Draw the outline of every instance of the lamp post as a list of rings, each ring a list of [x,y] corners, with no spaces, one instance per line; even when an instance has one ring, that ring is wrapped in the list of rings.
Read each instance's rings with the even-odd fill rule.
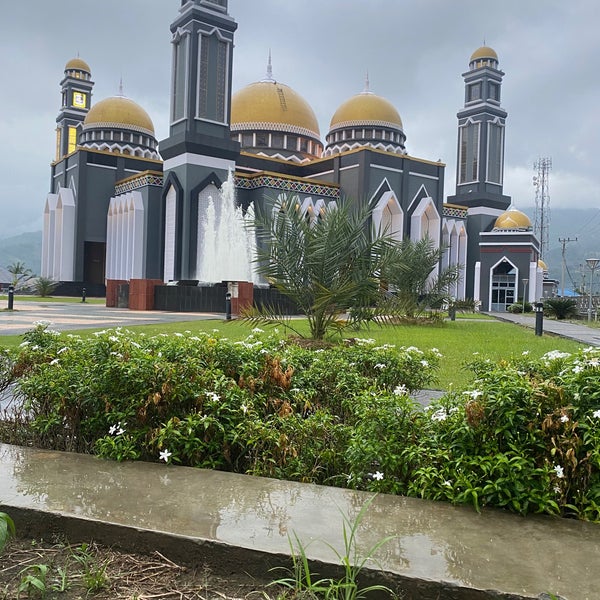
[[[523,291],[522,311],[522,314],[525,314],[526,294],[528,281],[529,281],[528,278],[523,278],[522,280],[524,288]]]
[[[592,312],[593,284],[594,273],[600,262],[600,259],[596,258],[587,258],[586,262],[591,271],[590,283],[588,305],[588,322],[592,321],[591,320]]]

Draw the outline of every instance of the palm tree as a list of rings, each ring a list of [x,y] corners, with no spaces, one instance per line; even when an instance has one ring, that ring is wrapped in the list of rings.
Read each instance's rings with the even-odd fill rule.
[[[393,302],[396,306],[395,313],[402,312],[411,317],[421,312],[426,308],[435,306],[449,299],[451,287],[460,280],[460,265],[454,265],[434,271],[439,265],[445,249],[443,246],[437,247],[431,238],[426,237],[414,242],[407,238],[399,242],[394,251],[394,258],[386,262],[383,276],[393,292]]]
[[[353,207],[347,202],[340,202],[336,208],[323,212],[314,220],[296,208],[294,200],[284,199],[276,202],[272,212],[256,216],[258,246],[257,253],[257,272],[265,277],[278,290],[293,301],[298,308],[308,319],[311,338],[321,340],[332,330],[372,318],[372,312],[368,308],[377,304],[381,294],[379,274],[393,245],[393,240],[386,235],[369,236],[371,210]],[[247,312],[246,318],[254,321],[284,322],[275,307],[265,307]],[[350,308],[354,309],[350,321],[340,319]]]
[[[16,289],[23,284],[33,277],[33,275],[30,269],[26,267],[25,263],[20,261],[15,261],[7,266],[7,271],[12,274],[12,279],[11,283],[14,287]]]

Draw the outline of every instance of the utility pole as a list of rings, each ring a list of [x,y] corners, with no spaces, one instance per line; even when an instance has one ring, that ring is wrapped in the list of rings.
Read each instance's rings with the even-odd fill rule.
[[[562,291],[562,296],[564,299],[565,293],[565,271],[566,261],[565,256],[566,248],[566,244],[570,242],[577,241],[577,236],[573,239],[569,238],[563,238],[558,240],[562,245],[562,273],[561,277]]]

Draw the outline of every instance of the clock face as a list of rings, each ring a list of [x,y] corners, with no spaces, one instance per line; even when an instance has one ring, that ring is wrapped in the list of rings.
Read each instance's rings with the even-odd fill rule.
[[[73,93],[73,106],[79,108],[86,108],[87,100],[86,94],[82,92],[78,92],[76,91],[74,92]]]

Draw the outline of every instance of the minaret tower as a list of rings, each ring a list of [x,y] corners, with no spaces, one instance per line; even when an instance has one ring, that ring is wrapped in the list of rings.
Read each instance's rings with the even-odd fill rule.
[[[194,279],[196,269],[196,250],[198,243],[198,223],[203,209],[199,200],[206,188],[218,189],[234,166],[241,146],[230,138],[230,116],[233,44],[234,35],[237,25],[227,12],[229,0],[182,0],[179,15],[171,25],[173,54],[171,92],[170,133],[168,138],[160,143],[160,152],[164,160],[165,243],[164,264],[164,279]]]
[[[507,113],[500,105],[502,80],[504,73],[498,68],[498,56],[492,48],[484,46],[474,52],[471,57],[468,71],[462,75],[465,82],[465,98],[464,107],[457,113],[458,123],[458,142],[456,184],[456,195],[449,198],[449,202],[471,207],[484,206],[499,210],[496,216],[508,208],[511,199],[503,194],[504,136]]]
[[[79,58],[74,58],[65,65],[64,77],[60,83],[62,96],[61,108],[56,120],[57,124],[56,154],[55,161],[59,161],[66,155],[75,151],[83,123],[91,105],[92,90],[94,83],[91,79],[91,73],[90,68],[86,62]]]
[[[479,232],[491,230],[497,217],[509,208],[512,199],[503,194],[505,127],[507,113],[501,106],[501,89],[504,73],[499,69],[497,52],[487,46],[482,46],[473,53],[470,59],[468,71],[462,74],[465,84],[464,107],[457,113],[458,123],[458,137],[456,183],[456,194],[447,198],[449,203],[468,207],[467,244],[467,273],[473,273],[479,254]],[[474,297],[474,281],[466,280],[466,297]]]

